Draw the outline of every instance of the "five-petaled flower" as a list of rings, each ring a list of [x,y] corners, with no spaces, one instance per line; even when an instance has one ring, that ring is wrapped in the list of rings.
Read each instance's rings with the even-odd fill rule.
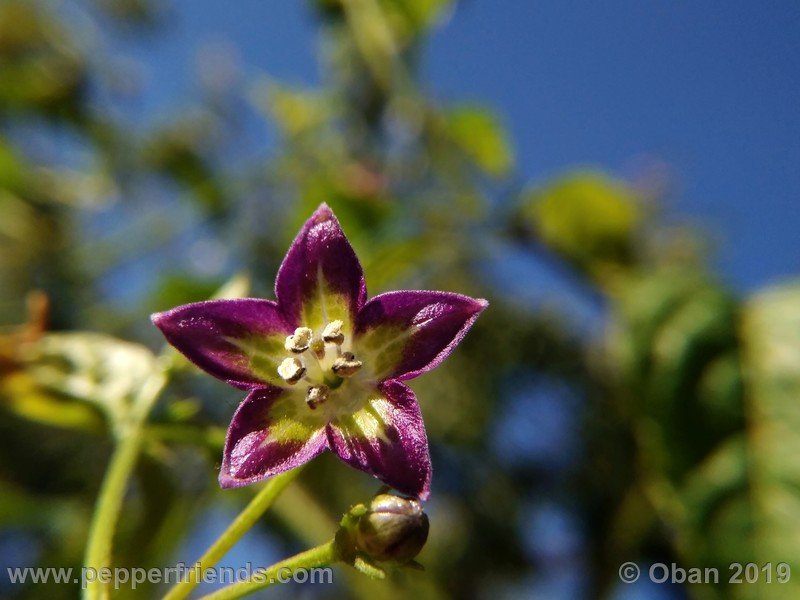
[[[403,493],[425,499],[429,496],[431,469],[426,434],[415,394],[403,382],[437,367],[457,345],[486,306],[487,301],[441,291],[398,291],[381,294],[367,301],[362,267],[331,210],[323,203],[301,229],[280,266],[275,283],[276,302],[264,299],[213,300],[184,305],[151,317],[170,343],[203,370],[249,393],[234,414],[228,430],[219,480],[222,487],[235,487],[255,482],[303,464],[329,448],[347,463],[370,474]]]

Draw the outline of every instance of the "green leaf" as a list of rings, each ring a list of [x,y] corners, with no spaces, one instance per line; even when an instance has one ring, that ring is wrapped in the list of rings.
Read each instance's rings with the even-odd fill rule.
[[[271,80],[263,80],[254,86],[250,95],[254,104],[275,121],[280,128],[290,137],[294,137],[315,129],[323,125],[334,115],[331,100],[318,93],[296,89],[278,83]]]
[[[446,114],[448,134],[453,141],[475,164],[487,174],[496,177],[506,175],[513,166],[513,151],[505,131],[496,115],[486,109],[470,106],[463,106],[450,111]]]
[[[440,22],[453,5],[453,0],[386,0],[383,4],[388,20],[391,24],[396,37],[406,40],[425,33],[425,31]]]
[[[454,0],[410,0],[412,1],[400,2],[401,5],[407,6],[410,13],[414,15],[418,23],[429,26],[441,18],[444,12],[452,7]]]
[[[747,373],[748,457],[750,488],[749,493],[754,515],[753,544],[757,561],[790,562],[794,573],[800,573],[800,283],[767,289],[745,305],[742,330]],[[759,586],[760,597],[791,597],[800,591],[800,579],[793,578],[791,587]]]
[[[230,299],[245,298],[250,294],[251,284],[251,277],[246,273],[242,272],[237,274],[232,277],[217,290],[211,297],[213,299]]]
[[[115,431],[126,426],[130,419],[135,418],[138,407],[136,403],[140,392],[158,369],[156,357],[144,346],[119,340],[103,334],[87,332],[55,333],[43,336],[29,351],[26,361],[26,370],[41,393],[66,401],[82,402],[94,406],[104,413]]]
[[[796,577],[786,583],[777,583],[775,569],[779,563],[788,563],[795,574],[800,568],[800,401],[800,284],[770,288],[744,303],[739,321],[740,357],[744,374],[744,414],[746,421],[740,430],[730,435],[686,476],[678,488],[680,509],[661,515],[676,530],[676,544],[685,565],[716,566],[725,580],[732,574],[727,570],[730,563],[755,563],[761,567],[770,562],[773,566],[773,583],[766,583],[763,571],[756,583],[726,586],[720,597],[745,598],[795,598],[800,591]],[[681,445],[683,438],[676,438],[672,443]]]
[[[17,193],[21,192],[29,182],[28,168],[18,156],[14,148],[10,145],[2,138],[0,138],[0,188],[11,190]]]
[[[591,275],[601,275],[610,268],[624,267],[632,262],[636,233],[643,220],[644,214],[642,203],[637,193],[628,185],[599,173],[589,171],[575,173],[559,179],[544,187],[527,192],[519,216],[523,229],[551,250]]]

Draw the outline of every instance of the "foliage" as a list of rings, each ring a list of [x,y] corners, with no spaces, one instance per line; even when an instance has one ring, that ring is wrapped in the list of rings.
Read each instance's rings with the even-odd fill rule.
[[[414,381],[431,440],[434,469],[430,539],[418,559],[426,571],[391,571],[391,585],[343,569],[336,588],[314,587],[321,597],[463,597],[524,589],[557,560],[581,576],[579,593],[603,597],[615,587],[619,564],[627,560],[719,567],[724,578],[729,562],[788,562],[798,574],[798,411],[794,405],[800,391],[800,287],[790,282],[743,298],[715,276],[703,251],[702,234],[665,225],[656,199],[635,185],[601,173],[577,171],[515,191],[514,150],[497,114],[472,104],[441,105],[418,82],[420,48],[444,14],[456,8],[446,0],[318,0],[311,4],[325,45],[321,86],[302,90],[264,76],[220,88],[200,86],[193,106],[175,106],[173,118],[157,123],[131,123],[114,110],[133,94],[105,42],[113,35],[170,35],[163,9],[142,0],[49,3],[43,0],[8,0],[0,5],[0,313],[7,326],[0,340],[0,536],[14,547],[27,547],[31,565],[80,566],[92,511],[111,452],[136,414],[136,400],[151,375],[168,365],[172,379],[144,427],[145,441],[114,545],[115,565],[162,567],[194,559],[201,549],[186,546],[187,535],[215,507],[244,503],[253,490],[221,491],[215,482],[224,430],[240,394],[209,381],[175,355],[150,351],[159,342],[148,313],[207,297],[242,269],[251,273],[253,292],[226,290],[222,296],[267,296],[280,258],[299,225],[322,201],[332,205],[362,259],[371,293],[397,288],[444,289],[490,299],[491,307],[438,373]],[[318,544],[334,533],[340,515],[375,492],[375,481],[322,456],[275,503],[274,516],[258,526],[288,550]],[[546,454],[503,452],[504,423],[542,395],[558,404],[581,431],[576,443],[563,440]],[[501,273],[512,248],[531,265],[547,265],[577,287],[549,304],[522,302]],[[580,530],[580,548],[540,548],[526,526],[541,505],[555,506]],[[798,579],[783,586],[688,586],[697,598],[793,596]],[[276,150],[230,153],[243,129],[265,121],[276,126],[280,138]],[[0,578],[0,593],[13,597],[74,597],[73,586],[9,586]],[[588,333],[568,306],[576,298],[597,308],[599,327]],[[544,437],[547,425],[522,420],[525,439]],[[28,317],[24,298],[37,289],[50,299],[48,312],[36,295]],[[128,595],[153,596],[157,591],[144,585]]]

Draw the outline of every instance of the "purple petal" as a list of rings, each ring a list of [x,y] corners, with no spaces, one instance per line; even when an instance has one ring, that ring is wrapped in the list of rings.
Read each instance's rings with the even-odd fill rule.
[[[322,204],[304,225],[290,247],[277,274],[275,289],[279,304],[288,321],[294,324],[317,328],[334,319],[351,322],[366,300],[366,287],[361,266],[337,219],[326,204]]]
[[[436,367],[445,359],[466,334],[479,315],[488,305],[487,301],[449,292],[429,291],[394,291],[376,296],[367,303],[357,317],[356,336],[356,352],[359,358],[372,369],[375,379],[393,379],[408,380]]]
[[[324,420],[316,415],[309,415],[301,394],[298,398],[296,390],[282,390],[275,388],[253,390],[240,405],[232,418],[227,434],[219,480],[221,487],[226,488],[243,486],[295,468],[309,461],[327,448]]]
[[[380,384],[366,406],[352,415],[340,417],[329,424],[327,430],[329,446],[340,458],[352,466],[372,475],[401,492],[425,500],[430,494],[431,466],[427,439],[417,400],[412,390],[398,381],[385,381]]]
[[[168,341],[191,361],[205,371],[240,388],[249,389],[267,384],[279,385],[283,383],[277,376],[276,368],[285,353],[283,347],[284,338],[293,330],[287,325],[275,302],[258,299],[230,299],[206,301],[180,306],[169,311],[152,315],[152,321],[162,332]]]

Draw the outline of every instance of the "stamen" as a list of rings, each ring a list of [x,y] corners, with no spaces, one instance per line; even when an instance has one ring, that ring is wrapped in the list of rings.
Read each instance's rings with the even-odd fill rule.
[[[357,360],[353,354],[349,352],[345,352],[342,356],[336,359],[333,364],[332,369],[335,374],[341,377],[349,377],[353,375],[362,368],[363,364],[360,360]]]
[[[298,354],[306,351],[309,347],[313,334],[312,329],[305,327],[299,327],[295,329],[294,334],[286,337],[285,343],[285,349]]]
[[[306,371],[306,369],[303,364],[298,358],[292,357],[288,357],[282,361],[277,370],[281,378],[291,385],[295,384],[302,378]]]
[[[334,320],[327,324],[323,330],[322,335],[322,339],[326,342],[333,343],[338,346],[342,344],[344,340],[344,335],[341,330],[344,321],[338,320]]]
[[[325,385],[316,385],[308,388],[306,396],[306,402],[310,409],[314,410],[320,404],[324,403],[328,399],[329,388]]]

